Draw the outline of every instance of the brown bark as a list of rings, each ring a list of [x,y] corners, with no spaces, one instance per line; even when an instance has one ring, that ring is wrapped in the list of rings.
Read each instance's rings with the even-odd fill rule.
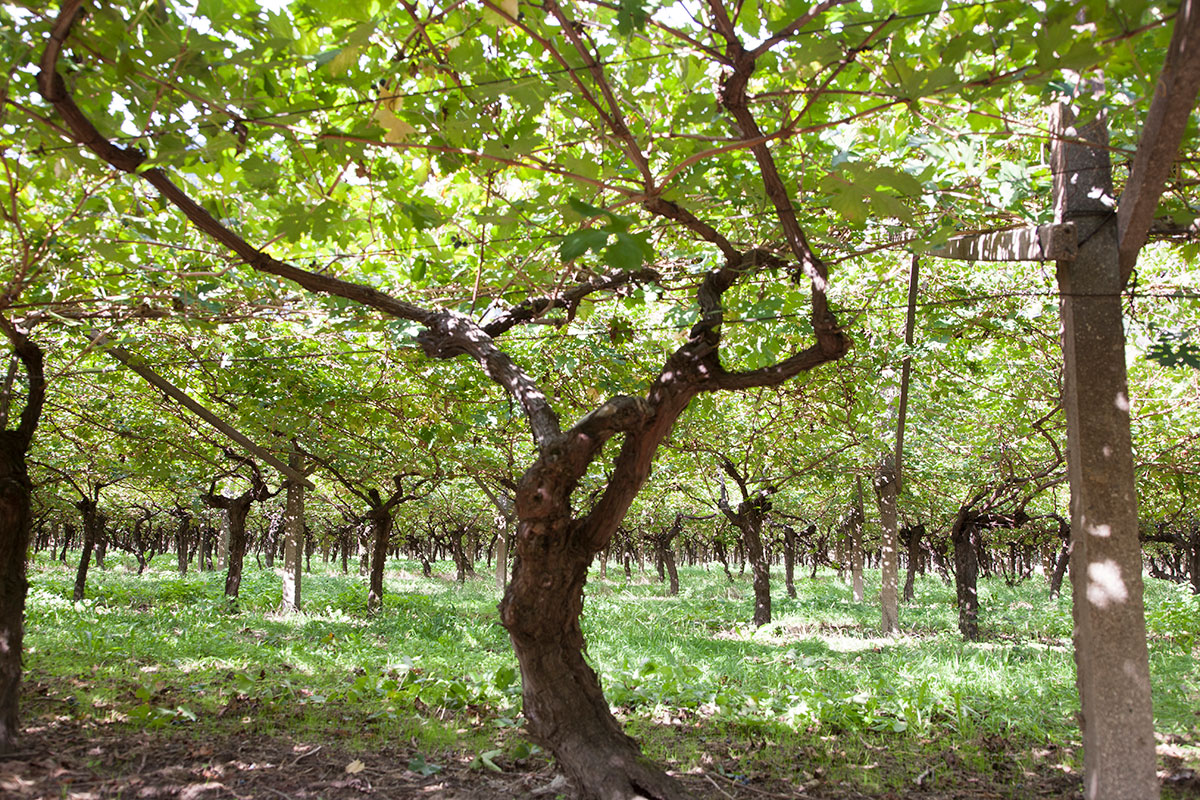
[[[850,559],[852,590],[852,598],[854,602],[862,602],[864,598],[864,565],[865,557],[862,539],[865,520],[865,511],[863,505],[863,493],[860,475],[856,480],[856,498],[847,523],[850,535]]]
[[[147,545],[142,531],[144,526],[151,528],[150,535],[153,535],[152,526],[145,517],[135,520],[133,530],[131,536],[131,549],[138,562],[138,576],[142,575],[148,563],[146,555]]]
[[[1056,597],[1062,593],[1062,579],[1067,576],[1067,567],[1070,563],[1070,523],[1062,517],[1055,515],[1054,519],[1058,524],[1058,539],[1062,540],[1062,548],[1055,560],[1054,569],[1050,573],[1050,597]]]
[[[67,522],[63,526],[63,537],[61,542],[62,546],[58,559],[65,566],[67,553],[74,540],[76,532],[73,523]]]
[[[250,488],[238,496],[232,497],[216,493],[216,480],[207,492],[199,497],[209,507],[220,509],[224,512],[223,522],[228,533],[228,550],[226,556],[226,567],[225,596],[230,600],[236,600],[239,596],[247,541],[246,522],[249,511],[254,502],[265,500],[271,495],[255,463],[247,458],[235,456],[227,450],[227,455],[243,464],[249,471]]]
[[[726,474],[735,480],[743,497],[736,509],[730,504],[726,485],[722,480],[718,506],[729,521],[739,529],[746,556],[751,566],[755,600],[753,622],[757,627],[770,623],[772,616],[769,564],[762,537],[762,528],[767,514],[772,508],[769,498],[778,490],[773,486],[767,486],[752,495],[744,478],[728,458],[721,456],[721,465]]]
[[[664,556],[668,576],[669,596],[678,596],[680,587],[678,573],[674,549],[669,548],[665,551]]]
[[[465,528],[458,526],[449,531],[450,553],[456,569],[456,583],[464,583],[468,575],[474,576],[475,572],[473,562],[468,556],[463,544],[463,539],[467,532]]]
[[[1028,521],[1028,516],[1020,510],[1014,514],[988,513],[972,509],[974,504],[982,498],[982,494],[961,508],[952,527],[951,538],[954,547],[955,579],[960,631],[967,641],[977,640],[979,636],[979,607],[977,583],[984,552],[983,533],[987,530],[1018,528]]]
[[[297,447],[295,457],[305,456],[326,469],[334,478],[351,492],[367,503],[368,511],[358,519],[358,524],[365,523],[367,540],[359,542],[361,551],[360,574],[368,574],[368,611],[373,612],[380,610],[383,602],[385,565],[391,545],[391,536],[393,527],[392,512],[397,505],[419,498],[418,490],[431,479],[416,478],[407,493],[404,488],[404,479],[415,477],[404,472],[392,476],[393,490],[385,501],[377,488],[363,489],[343,475],[332,463],[311,453],[303,452]],[[347,529],[343,546],[343,571],[345,571],[348,552],[353,535],[353,529]]]
[[[730,583],[734,583],[734,579],[730,569],[726,544],[720,538],[713,541],[713,556],[722,566],[725,575]]]
[[[1194,531],[1188,544],[1190,586],[1193,594],[1200,595],[1200,541]]]
[[[1156,523],[1154,532],[1140,535],[1139,540],[1144,543],[1159,543],[1167,545],[1171,548],[1162,554],[1163,560],[1161,566],[1154,554],[1148,556],[1150,572],[1152,576],[1178,583],[1188,582],[1193,594],[1200,594],[1200,531],[1194,518],[1188,522],[1174,527],[1164,520]]]
[[[744,539],[746,543],[747,557],[751,564],[755,602],[753,622],[757,628],[770,622],[772,615],[770,588],[769,565],[761,537],[761,523],[745,532]]]
[[[432,578],[432,564],[437,558],[437,543],[432,537],[423,541],[411,533],[407,539],[409,547],[411,553],[415,553],[421,564],[423,578]]]
[[[679,785],[642,757],[636,744],[623,733],[609,711],[595,674],[583,659],[583,640],[579,623],[588,566],[594,556],[609,545],[632,500],[648,478],[654,453],[692,397],[703,389],[731,388],[753,378],[752,373],[727,374],[716,358],[721,294],[736,278],[736,271],[716,270],[708,276],[700,292],[703,315],[688,342],[670,358],[644,400],[616,397],[562,434],[541,442],[541,456],[522,478],[515,497],[518,522],[516,566],[500,610],[521,666],[529,734],[553,752],[566,773],[587,798],[684,797]],[[619,432],[625,435],[605,491],[587,514],[576,519],[572,513],[571,494],[606,440]],[[789,359],[781,369],[768,368],[752,379],[772,385],[809,362],[808,357]],[[827,353],[818,348],[819,360],[830,360],[845,352]]]
[[[101,485],[97,484],[94,489],[94,498],[84,497],[75,504],[82,514],[82,551],[76,574],[73,590],[73,602],[79,602],[85,598],[87,577],[98,537],[102,534],[104,519],[98,510],[98,498]]]
[[[500,610],[521,668],[525,713],[530,735],[553,751],[562,768],[586,798],[624,798],[643,797],[681,800],[688,795],[670,778],[641,755],[638,744],[626,735],[611,714],[597,677],[583,657],[583,636],[579,625],[589,554],[560,545],[569,539],[565,530],[553,530],[541,519],[536,534],[525,521],[518,528],[518,543],[545,547],[535,569],[527,569],[528,558],[519,558]],[[534,588],[524,586],[529,579],[551,582]]]
[[[584,659],[580,620],[587,569],[594,556],[608,546],[634,498],[649,477],[653,454],[696,393],[756,385],[774,385],[803,370],[845,354],[849,343],[825,312],[813,324],[819,328],[834,325],[817,338],[822,343],[775,366],[749,373],[728,373],[719,362],[720,297],[743,270],[728,266],[710,273],[699,290],[702,318],[693,328],[690,339],[667,362],[644,400],[617,396],[561,434],[539,439],[539,459],[523,474],[515,497],[518,522],[514,573],[500,608],[501,620],[510,635],[522,672],[525,709],[530,736],[551,750],[585,798],[680,798],[686,796],[679,785],[646,760],[613,718],[594,673]],[[625,435],[604,492],[584,517],[573,516],[571,498],[579,481],[608,438],[620,433]]]
[[[635,495],[648,478],[653,453],[695,391],[678,394],[660,380],[653,391],[660,392],[659,413],[642,415],[640,405],[610,414],[609,421],[627,431],[606,492],[586,516],[574,518],[570,495],[607,438],[618,430],[598,427],[600,420],[585,418],[550,447],[523,476],[515,496],[518,522],[516,541],[517,557],[509,587],[500,605],[501,621],[510,634],[522,673],[525,712],[531,737],[550,749],[584,798],[625,798],[644,797],[672,800],[688,796],[676,782],[641,755],[638,745],[623,732],[611,713],[597,677],[583,657],[583,639],[580,623],[587,570],[594,556],[609,544]]]
[[[11,431],[0,431],[0,754],[14,750],[19,732],[19,698],[22,673],[23,618],[28,586],[26,575],[26,562],[31,516],[31,485],[25,465],[26,445]]]
[[[175,538],[176,553],[178,570],[181,575],[186,575],[188,569],[189,553],[189,538],[191,514],[182,509],[176,509],[175,514],[178,520]]]
[[[783,530],[784,536],[783,547],[784,553],[785,587],[787,594],[791,599],[797,596],[794,579],[796,536],[795,530],[790,526],[784,525]],[[814,556],[814,568],[817,563]]]
[[[205,525],[199,532],[197,545],[199,553],[198,563],[198,567],[201,572],[209,571],[213,571],[212,551],[214,539],[214,533],[211,526]]]
[[[912,601],[915,596],[915,578],[921,563],[923,556],[921,548],[921,540],[925,534],[925,528],[923,524],[919,524],[901,529],[901,537],[905,542],[907,554],[907,572],[902,598],[905,602]]]
[[[106,518],[102,518],[101,523],[97,526],[95,539],[94,556],[93,560],[97,568],[101,569],[105,569],[105,558],[107,554],[108,536],[108,527]]]
[[[1064,520],[1060,520],[1060,535],[1062,539],[1061,548],[1054,562],[1049,581],[1050,597],[1059,597],[1063,580],[1066,575],[1069,565],[1071,547],[1070,532],[1070,525]],[[1157,577],[1164,577],[1161,575],[1155,575],[1154,558],[1152,554],[1148,554],[1151,574]]]
[[[409,492],[404,491],[403,482],[407,476],[403,474],[394,475],[392,479],[394,489],[385,502],[378,490],[373,488],[364,493],[354,489],[337,472],[333,473],[345,485],[368,502],[370,509],[365,517],[369,530],[370,554],[369,571],[368,610],[373,612],[381,609],[384,595],[384,577],[386,562],[390,548],[393,525],[392,513],[396,506],[402,503],[417,499],[422,495],[416,493],[429,479],[417,479]],[[423,571],[427,578],[430,574],[428,557],[422,552]]]
[[[32,485],[27,472],[26,457],[40,417],[45,395],[42,351],[22,332],[14,329],[3,319],[0,328],[8,337],[27,374],[28,386],[25,407],[16,427],[7,427],[9,414],[5,415],[5,429],[0,430],[0,755],[16,750],[20,727],[19,706],[23,648],[24,612],[28,588],[27,573],[27,555],[32,521],[31,504]]]
[[[829,560],[826,536],[816,537],[817,529],[816,524],[810,524],[804,531],[803,537],[810,542],[809,547],[812,560],[810,579],[817,580],[819,566],[823,563],[828,566],[833,566]]]
[[[978,570],[978,530],[971,522],[971,515],[968,507],[963,507],[960,511],[952,528],[951,537],[954,549],[955,581],[960,634],[968,641],[978,640],[978,624],[979,608],[977,588]]]
[[[726,262],[707,273],[696,294],[700,315],[685,343],[667,361],[644,398],[614,397],[565,432],[545,393],[494,341],[502,331],[451,311],[422,309],[379,291],[281,262],[244,240],[173,183],[161,167],[144,168],[144,154],[116,146],[97,129],[74,102],[57,66],[82,2],[68,0],[56,21],[41,57],[38,86],[74,139],[114,167],[145,180],[199,229],[257,271],[286,278],[311,291],[337,295],[425,326],[417,341],[430,358],[472,357],[490,379],[505,389],[523,411],[537,446],[536,462],[523,474],[517,493],[516,566],[499,611],[521,666],[529,734],[549,749],[586,798],[684,798],[685,792],[666,774],[645,759],[612,717],[595,674],[585,662],[579,623],[588,564],[608,543],[649,474],[653,455],[691,399],[698,393],[774,386],[848,353],[850,343],[827,304],[827,269],[807,244],[782,178],[754,120],[745,91],[758,57],[804,23],[797,20],[750,52],[741,46],[735,29],[719,5],[718,32],[727,40],[733,66],[720,99],[746,137],[763,142],[751,148],[794,263],[762,249],[739,253],[715,231],[653,193],[644,205],[655,213],[680,220],[685,228],[720,246]],[[770,366],[743,372],[726,371],[720,360],[722,296],[738,280],[766,265],[790,272],[809,283],[814,344]],[[609,437],[624,436],[605,490],[584,516],[573,517],[571,495]],[[550,13],[561,13],[552,1]]]
[[[348,574],[348,565],[352,545],[356,542],[353,526],[348,525],[340,527],[338,536],[339,542],[341,571],[343,575]]]
[[[371,548],[368,602],[368,610],[373,612],[381,610],[384,592],[383,583],[387,556],[393,524],[391,506],[382,505],[370,511],[367,518],[369,523]]]
[[[225,589],[225,596],[230,599],[237,599],[239,595],[247,541],[246,521],[253,499],[248,493],[233,499],[230,504],[224,507],[229,522],[229,543]]]
[[[669,596],[677,596],[679,591],[679,581],[673,543],[682,531],[683,522],[686,517],[681,513],[677,513],[675,520],[667,528],[650,538],[655,550],[656,563],[661,581],[669,578]]]

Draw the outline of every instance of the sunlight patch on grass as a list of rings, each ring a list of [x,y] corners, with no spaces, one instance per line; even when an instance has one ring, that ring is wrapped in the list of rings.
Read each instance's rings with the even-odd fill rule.
[[[797,765],[867,784],[919,778],[894,760],[954,757],[974,770],[1001,770],[1005,761],[1034,771],[1053,761],[1074,769],[1078,737],[1069,598],[1049,599],[1043,582],[985,581],[984,642],[964,643],[957,634],[952,588],[931,575],[917,580],[917,601],[901,605],[901,636],[880,637],[877,605],[851,602],[849,588],[830,573],[797,581],[798,598],[782,597],[782,581],[776,583],[775,622],[757,629],[749,623],[753,599],[748,575],[730,583],[720,569],[680,568],[681,592],[674,598],[652,574],[589,580],[583,620],[588,660],[598,672],[613,711],[646,741],[651,756],[683,766],[706,763],[739,775],[754,770],[796,778]],[[278,573],[248,566],[238,608],[223,602],[223,573],[178,574],[159,564],[140,576],[118,568],[95,571],[87,602],[70,603],[73,568],[39,559],[32,568],[27,633],[28,702],[31,718],[61,716],[140,728],[186,731],[200,737],[243,725],[370,747],[401,737],[426,753],[488,751],[520,741],[520,676],[496,608],[499,595],[486,572],[458,586],[451,564],[436,564],[434,579],[424,579],[417,561],[391,561],[382,613],[367,615],[365,578],[314,561],[315,572],[305,576],[305,612],[282,615]],[[1157,727],[1165,736],[1194,736],[1200,681],[1196,658],[1200,605],[1178,588],[1150,580],[1146,585]],[[1174,738],[1164,755],[1200,762],[1193,739]]]
[[[815,639],[825,644],[831,651],[841,653],[851,653],[865,651],[878,651],[885,647],[897,645],[898,640],[886,637],[856,639],[854,638],[823,635],[816,635]]]

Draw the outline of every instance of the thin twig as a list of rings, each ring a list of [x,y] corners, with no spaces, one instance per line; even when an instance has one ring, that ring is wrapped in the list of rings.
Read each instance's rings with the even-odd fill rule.
[[[311,750],[310,750],[300,755],[293,760],[289,766],[294,766],[301,760],[305,758],[314,754],[322,749],[323,745],[318,745]]]
[[[718,791],[726,797],[734,800],[732,795],[731,795],[723,789],[714,781],[710,775],[706,774],[705,777]]]
[[[790,798],[794,796],[790,794],[781,794],[768,791],[754,787],[746,783],[737,783],[738,786],[754,793],[768,797],[783,798]],[[735,782],[733,780],[721,775],[732,782]],[[727,794],[726,796],[731,796]]]

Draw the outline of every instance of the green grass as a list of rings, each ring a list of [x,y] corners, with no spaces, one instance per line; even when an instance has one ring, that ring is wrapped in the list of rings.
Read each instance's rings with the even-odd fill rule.
[[[646,576],[589,582],[584,624],[590,654],[613,708],[654,757],[680,769],[705,768],[802,782],[815,773],[880,792],[913,784],[933,758],[1010,785],[1029,769],[1077,769],[1080,762],[1069,596],[1051,601],[1040,579],[1009,587],[1001,581],[981,581],[983,642],[964,643],[957,634],[953,587],[932,576],[917,581],[917,601],[901,606],[901,636],[879,638],[877,606],[852,601],[848,587],[831,573],[797,581],[800,597],[787,599],[778,579],[772,623],[757,630],[746,623],[752,610],[749,576],[731,586],[719,569],[683,568],[678,598]],[[178,574],[153,567],[141,578],[119,557],[91,573],[86,602],[70,602],[73,569],[39,558],[32,567],[27,619],[27,715],[68,715],[86,723],[157,729],[205,738],[253,724],[256,731],[368,748],[381,740],[406,740],[431,758],[501,750],[518,759],[530,751],[518,736],[520,689],[516,665],[495,608],[499,596],[488,580],[454,584],[449,564],[425,580],[414,562],[392,563],[383,613],[367,616],[364,579],[323,570],[304,577],[304,614],[279,615],[280,581],[273,572],[249,568],[236,609],[222,598],[223,573]],[[1195,756],[1200,690],[1195,648],[1200,634],[1200,604],[1184,588],[1151,580],[1146,589],[1157,730]]]

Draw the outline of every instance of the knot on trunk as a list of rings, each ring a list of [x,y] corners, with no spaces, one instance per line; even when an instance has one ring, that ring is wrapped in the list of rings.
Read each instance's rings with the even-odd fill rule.
[[[642,398],[620,395],[611,399],[579,420],[567,434],[571,436],[584,436],[602,441],[618,432],[631,430],[642,422],[649,411],[649,403]]]
[[[460,314],[447,310],[434,313],[426,323],[426,329],[417,334],[417,342],[427,357],[441,359],[450,359],[472,352],[472,337],[477,336],[487,340],[487,334],[480,330]]]
[[[524,501],[523,506],[523,510],[536,516],[538,509],[550,508],[550,492],[545,486],[537,486],[530,491],[524,494],[520,499]]]
[[[743,271],[753,270],[758,267],[763,267],[786,270],[789,265],[787,261],[766,248],[757,247],[743,253],[740,263],[734,268]]]

